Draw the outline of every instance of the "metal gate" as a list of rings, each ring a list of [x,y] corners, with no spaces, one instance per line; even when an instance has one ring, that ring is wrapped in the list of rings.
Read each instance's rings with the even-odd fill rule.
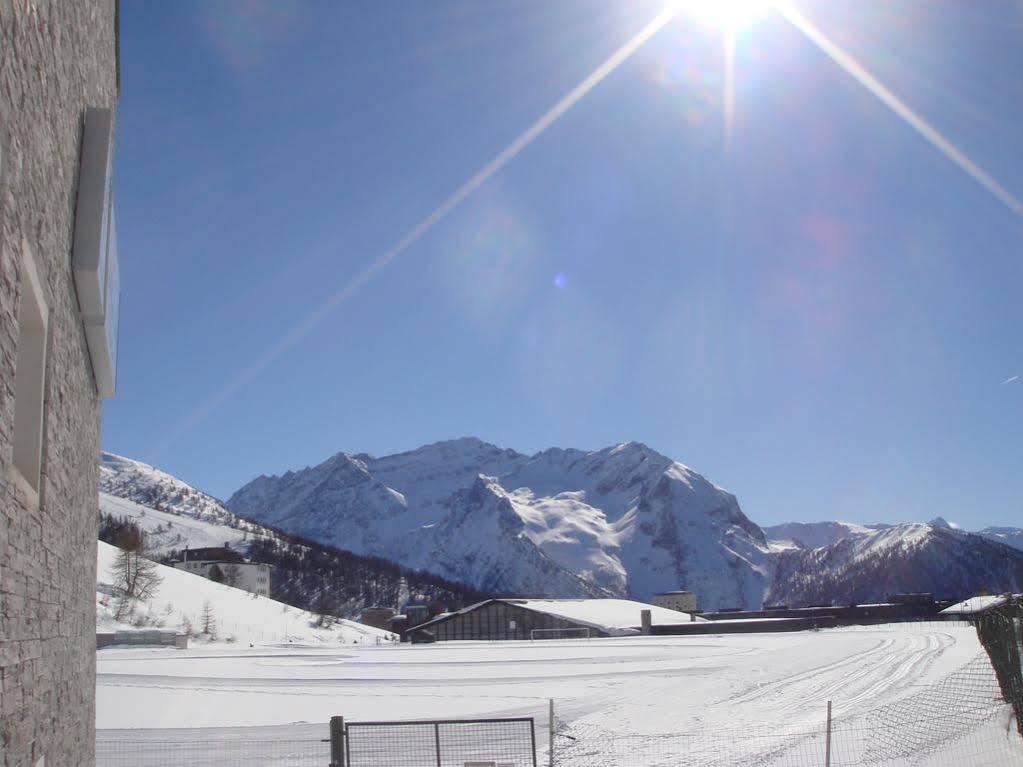
[[[530,718],[364,722],[345,722],[342,717],[332,717],[331,722],[331,767],[537,767],[534,720]]]

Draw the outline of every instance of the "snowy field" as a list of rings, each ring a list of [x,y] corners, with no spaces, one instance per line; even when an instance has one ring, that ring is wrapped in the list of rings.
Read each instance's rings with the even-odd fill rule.
[[[175,764],[175,759],[147,761],[141,742],[129,763],[101,757],[123,747],[122,741],[158,741],[171,753],[175,742],[218,741],[307,741],[315,752],[333,714],[351,721],[522,716],[536,716],[539,751],[546,751],[547,699],[554,698],[559,725],[559,765],[818,764],[827,701],[833,701],[836,733],[834,765],[865,763],[864,749],[874,749],[870,764],[1012,764],[1023,756],[1016,736],[1007,734],[1008,708],[996,701],[994,682],[972,628],[941,624],[901,625],[783,634],[622,638],[608,639],[327,648],[288,646],[171,650],[112,649],[98,652],[97,723],[101,764]],[[919,729],[915,709],[933,726],[937,712],[946,711],[949,721],[940,723],[944,746],[927,759],[890,758],[878,744],[893,738],[890,751],[905,746],[905,733]],[[954,710],[964,696],[957,687],[966,679],[983,702],[965,714]],[[954,745],[969,745],[969,761],[944,761]],[[283,757],[265,764],[321,764]],[[714,758],[693,756],[706,745]],[[223,758],[210,764],[250,763]],[[881,724],[894,732],[869,734]]]

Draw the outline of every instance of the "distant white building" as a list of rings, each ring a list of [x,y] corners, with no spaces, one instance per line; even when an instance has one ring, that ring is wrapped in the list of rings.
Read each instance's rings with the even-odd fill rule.
[[[266,564],[246,562],[240,554],[226,547],[186,549],[182,552],[182,561],[173,563],[173,567],[262,596],[270,597],[271,575],[271,566]]]
[[[653,605],[667,609],[682,612],[692,613],[697,612],[697,602],[696,595],[690,591],[670,591],[653,595],[651,602]]]
[[[959,619],[975,617],[1014,602],[1023,601],[1023,595],[1004,594],[1000,595],[989,595],[975,596],[953,605],[941,611],[940,615],[947,619]]]

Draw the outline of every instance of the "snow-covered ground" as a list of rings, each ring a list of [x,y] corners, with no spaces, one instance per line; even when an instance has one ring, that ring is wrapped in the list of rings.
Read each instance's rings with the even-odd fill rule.
[[[329,717],[340,714],[350,721],[515,716],[536,716],[539,744],[546,744],[547,700],[553,698],[562,728],[559,764],[620,764],[624,765],[741,764],[745,754],[763,764],[804,764],[800,761],[774,761],[793,748],[819,748],[827,701],[833,701],[837,734],[869,731],[873,715],[908,708],[911,715],[898,725],[911,728],[917,698],[940,702],[966,670],[979,679],[988,696],[994,678],[972,629],[952,624],[902,625],[784,634],[724,635],[487,643],[458,642],[413,646],[206,648],[186,650],[104,650],[98,654],[97,719],[101,756],[121,741],[195,742],[199,739],[265,741],[324,738]],[[1008,709],[991,698],[982,712],[966,719],[951,712],[943,731],[950,740],[972,738],[986,748],[1023,757],[1016,734],[1006,733]],[[715,743],[716,761],[687,762],[684,753],[695,754],[697,741],[678,740],[684,735],[703,738],[699,743]],[[835,742],[836,765],[860,762],[836,759],[852,744]],[[890,758],[877,764],[902,765],[911,761]],[[148,764],[138,754],[146,750],[140,743],[134,764]],[[1001,764],[978,757],[971,764]],[[174,728],[226,728],[195,731]],[[770,733],[768,741],[752,735]],[[923,711],[932,723],[936,713]]]
[[[135,606],[131,617],[118,621],[115,616],[117,600],[112,571],[119,549],[99,541],[97,559],[97,632],[108,632],[136,628],[158,628],[181,631],[189,626],[197,633],[203,630],[204,611],[208,603],[216,628],[216,639],[222,643],[263,644],[268,643],[341,644],[390,643],[395,635],[356,622],[339,619],[324,627],[317,615],[277,601],[209,580],[201,576],[162,565],[156,565],[161,582],[150,599]]]

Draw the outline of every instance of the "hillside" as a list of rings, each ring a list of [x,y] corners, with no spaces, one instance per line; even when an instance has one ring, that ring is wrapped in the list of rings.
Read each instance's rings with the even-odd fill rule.
[[[977,534],[1020,550],[1023,550],[1023,529],[1007,527],[989,527],[979,531]]]
[[[101,465],[101,538],[112,543],[118,523],[132,522],[145,531],[150,554],[167,562],[184,548],[228,545],[253,559],[273,565],[271,597],[307,610],[328,612],[342,617],[357,617],[364,607],[382,605],[397,608],[408,602],[421,603],[439,602],[454,610],[492,595],[428,573],[414,571],[382,558],[363,556],[239,518],[214,499],[177,478],[145,464],[107,453]]]
[[[393,634],[346,620],[336,620],[324,625],[319,615],[276,601],[211,581],[203,577],[162,565],[156,565],[161,582],[150,599],[137,605],[130,617],[118,622],[114,615],[118,594],[111,571],[120,550],[115,547],[99,541],[97,561],[97,632],[107,632],[125,628],[158,627],[200,633],[203,627],[204,612],[208,605],[216,626],[216,641],[260,644],[290,642],[306,644],[375,644],[393,641]]]
[[[988,590],[1017,592],[1023,589],[1023,552],[981,536],[960,531],[939,524],[907,523],[841,539],[829,545],[813,549],[793,550],[778,555],[775,561],[775,579],[766,599],[772,602],[792,605],[865,603],[883,601],[892,593],[929,592],[936,596],[958,599]]]
[[[237,528],[252,527],[227,510],[219,500],[175,477],[145,463],[103,451],[100,462],[99,484],[101,493],[130,501],[154,510],[223,527]]]
[[[844,538],[869,534],[874,530],[883,528],[888,525],[879,525],[867,526],[852,522],[840,521],[827,521],[808,523],[787,523],[763,528],[765,534],[770,541],[789,541],[801,548],[817,548],[835,543]]]

